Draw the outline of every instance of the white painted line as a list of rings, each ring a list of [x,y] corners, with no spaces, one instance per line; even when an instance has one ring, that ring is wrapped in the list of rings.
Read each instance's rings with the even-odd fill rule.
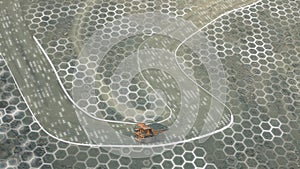
[[[45,133],[54,138],[60,141],[70,144],[83,146],[98,147],[117,147],[122,148],[135,147],[148,148],[166,146],[175,145],[177,144],[189,142],[195,140],[204,138],[223,131],[228,128],[233,124],[233,114],[231,114],[230,119],[231,119],[229,124],[224,127],[220,129],[215,130],[214,132],[205,134],[198,137],[193,138],[185,140],[174,142],[157,145],[110,145],[98,145],[94,144],[78,143],[64,140],[59,138],[55,136],[50,133],[45,129],[43,127],[36,118],[33,113],[33,112],[28,105],[24,96],[20,89],[20,88],[16,80],[12,74],[12,77],[14,80],[17,87],[20,91],[21,96],[24,98],[24,102],[26,103],[28,108],[30,111],[35,122],[39,123],[38,124]],[[255,3],[244,6],[230,11],[226,12],[213,20],[204,26],[203,28],[210,24],[214,22],[219,18],[231,12],[235,11],[251,6],[260,2],[262,1],[260,0]],[[35,37],[33,37],[34,39],[38,44],[43,53],[45,54],[43,50]],[[12,72],[9,67],[4,58],[4,61],[6,64],[10,72]],[[110,120],[104,120],[102,121],[106,121],[110,122]],[[114,121],[111,123],[119,123],[115,121]],[[65,90],[64,87],[63,90]],[[187,40],[189,37],[186,39]]]

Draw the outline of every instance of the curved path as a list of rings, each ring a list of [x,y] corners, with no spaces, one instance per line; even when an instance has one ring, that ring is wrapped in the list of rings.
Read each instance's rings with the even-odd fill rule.
[[[60,140],[75,144],[88,145],[96,146],[90,142],[88,137],[81,126],[76,114],[73,104],[67,99],[59,85],[51,67],[47,60],[39,50],[31,36],[22,18],[22,15],[18,1],[15,0],[7,2],[6,6],[0,6],[0,15],[2,20],[9,24],[7,25],[0,25],[1,38],[6,39],[5,43],[1,44],[1,54],[5,59],[24,98],[27,104],[30,108],[34,116],[47,133],[55,137]],[[226,6],[219,4],[220,8],[224,12],[230,9],[246,5],[254,1],[236,1],[231,2],[233,6]],[[235,6],[233,4],[238,4],[241,6]],[[200,21],[201,19],[201,15],[199,15]],[[217,16],[212,17],[216,18]]]
[[[76,116],[74,107],[66,97],[59,85],[51,67],[49,63],[38,48],[31,35],[27,26],[23,20],[23,15],[21,11],[19,1],[15,0],[10,1],[6,1],[6,5],[0,5],[0,17],[3,23],[8,23],[7,25],[1,24],[0,29],[1,38],[5,39],[1,44],[1,54],[4,58],[9,68],[22,95],[33,115],[44,129],[53,135],[57,136],[61,139],[79,143],[90,143],[86,134],[80,124]]]

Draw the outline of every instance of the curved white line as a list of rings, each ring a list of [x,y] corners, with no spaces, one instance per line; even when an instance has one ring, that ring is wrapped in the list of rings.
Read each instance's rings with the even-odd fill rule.
[[[16,80],[14,76],[11,74],[15,82],[15,84],[20,91],[21,96],[22,96],[24,101],[27,105],[28,108],[33,116],[32,116],[35,122],[36,121],[44,132],[50,136],[60,141],[70,144],[83,146],[96,147],[118,147],[122,148],[135,147],[140,147],[145,148],[149,147],[150,148],[155,147],[168,146],[183,143],[189,142],[197,139],[201,139],[212,135],[217,133],[223,131],[229,127],[233,124],[233,114],[231,114],[231,119],[230,123],[223,128],[213,131],[215,132],[205,134],[198,137],[180,141],[169,143],[162,144],[158,145],[116,145],[107,145],[97,144],[99,145],[92,144],[78,143],[64,140],[57,137],[48,132],[39,122],[34,115],[32,110],[31,109],[28,105],[29,105],[26,100],[23,94],[20,89],[19,85],[18,85]],[[261,2],[261,0],[251,4],[226,12],[213,20],[204,26],[205,27],[210,24],[214,22],[219,18],[231,12],[239,10],[243,8],[249,7],[257,3]],[[4,58],[4,61],[6,64],[10,72],[12,72],[9,67],[7,63]],[[116,121],[113,121],[113,123],[116,123]]]
[[[140,56],[139,58],[140,52],[140,48],[145,42],[146,44],[147,39],[144,41],[138,46],[137,51],[137,61],[138,69],[141,73],[142,78],[146,81],[147,85],[150,86],[155,93],[155,95],[159,95],[157,93],[151,85],[146,79],[143,74],[141,68],[140,64],[139,60],[140,62]],[[168,118],[161,121],[162,122],[167,120],[170,119],[173,113],[172,109],[169,107],[167,103],[165,103],[166,102],[162,99],[164,103],[167,107],[170,111],[170,114]]]
[[[197,86],[203,90],[213,98],[215,99],[222,104],[229,110],[230,114],[230,123],[227,125],[221,128],[222,129],[224,130],[228,128],[233,124],[233,120],[234,120],[232,111],[230,110],[228,106],[227,106],[221,101],[216,97],[201,86],[188,75],[183,71],[179,64],[177,59],[176,58],[177,55],[176,54],[178,50],[185,42],[196,34],[200,32],[204,28],[208,25],[215,21],[214,19],[213,21],[212,21],[200,29],[196,31],[189,36],[180,43],[175,50],[174,53],[175,60],[177,65],[182,73],[189,79]],[[140,50],[141,46],[147,42],[147,40],[146,40],[140,44],[137,50],[137,52],[138,58],[137,56],[138,63],[138,67],[141,72],[140,66],[140,59],[139,54],[140,56]],[[204,135],[211,135],[215,133],[218,133],[218,130],[214,130],[216,131],[210,132]],[[151,86],[142,73],[141,73],[142,77],[146,80],[146,83],[150,86]],[[216,18],[217,19],[228,13],[225,13]],[[165,29],[171,26],[172,25],[168,25]],[[234,11],[233,9],[232,11],[228,11],[229,13]],[[179,40],[178,38],[177,40]],[[151,88],[153,88],[152,86]]]
[[[178,50],[185,42],[198,33],[203,30],[206,26],[211,24],[223,16],[228,14],[232,12],[238,11],[238,10],[246,8],[256,4],[260,2],[261,1],[258,1],[252,4],[246,5],[246,6],[231,10],[232,11],[228,11],[219,16],[215,19],[210,22],[203,27],[201,28],[197,31],[192,34],[180,43],[177,47],[174,52],[175,56],[176,56]],[[227,128],[225,125],[224,130],[228,128],[233,124],[233,120],[234,120],[233,114],[229,107],[219,99],[213,95],[211,93],[210,95],[219,102],[223,104],[230,112],[231,116],[230,117],[231,119],[229,124],[226,126],[228,126]],[[177,59],[175,58],[177,65],[180,69],[182,72],[184,74],[199,87],[205,91],[205,92],[209,94],[209,93],[206,89],[201,86],[189,76],[186,74],[180,66],[180,65]],[[215,133],[217,132],[212,132]]]
[[[204,138],[211,135],[210,133],[202,135],[201,137],[195,138],[190,139],[176,142],[171,143],[167,143],[158,145],[142,145],[144,144],[138,145],[112,145],[92,144],[78,143],[61,139],[55,136],[50,133],[45,129],[44,128],[36,118],[32,111],[23,94],[21,91],[19,86],[15,78],[12,74],[11,72],[12,72],[7,63],[5,59],[3,59],[3,60],[7,66],[7,67],[10,72],[15,83],[15,84],[19,90],[22,97],[27,106],[30,111],[32,115],[33,120],[38,124],[45,133],[54,138],[60,141],[70,144],[83,146],[98,147],[118,147],[122,148],[135,147],[140,147],[145,148],[149,147],[150,148],[155,147],[168,146],[177,144],[182,143],[188,142],[193,140],[198,139]],[[214,131],[217,133],[222,131],[225,129],[221,129]],[[232,118],[231,118],[232,120],[234,119]],[[228,125],[227,125],[228,127],[230,126]]]
[[[137,124],[133,122],[125,122],[121,121],[109,120],[97,118],[94,116],[93,116],[84,110],[76,103],[74,101],[70,96],[63,85],[62,81],[61,81],[59,76],[57,72],[56,71],[56,70],[49,57],[35,36],[33,36],[34,41],[36,42],[39,48],[42,52],[51,66],[58,81],[61,88],[69,100],[70,101],[81,111],[88,115],[90,117],[97,120],[102,121],[114,123],[125,124]]]
[[[71,101],[79,110],[83,112],[90,117],[96,120],[108,122],[122,124],[129,124],[133,125],[139,123],[137,122],[128,122],[113,120],[108,120],[96,117],[90,114],[80,107],[73,99],[66,90],[57,72],[56,71],[55,67],[52,63],[48,55],[43,48],[35,36],[33,36],[33,38],[42,52],[45,56],[47,60],[51,66],[57,79],[60,86],[63,91],[67,97],[69,101]],[[157,123],[160,123],[165,121],[171,118],[171,115],[168,116],[168,117],[160,121],[155,122]],[[170,110],[171,112],[171,109]]]

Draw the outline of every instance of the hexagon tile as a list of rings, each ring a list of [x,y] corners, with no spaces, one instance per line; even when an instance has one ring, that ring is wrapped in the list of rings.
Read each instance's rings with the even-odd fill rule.
[[[85,1],[73,0],[25,0],[21,2],[4,0],[0,2],[0,154],[0,168],[82,169],[87,168],[129,169],[150,168],[156,169],[233,168],[244,169],[251,168],[266,169],[271,168],[300,169],[300,11],[300,0],[294,0],[211,0],[154,0],[148,1],[128,0],[89,0]],[[99,146],[78,145],[71,142],[91,143],[91,140],[80,118],[72,118],[72,112],[76,112],[76,106],[70,104],[66,95],[62,95],[61,88],[56,89],[57,93],[29,92],[24,98],[14,79],[29,79],[39,86],[50,89],[61,81],[63,87],[81,109],[87,112],[91,118],[109,120],[114,120],[131,123],[139,121],[148,122],[168,120],[175,118],[173,112],[179,111],[180,107],[177,100],[182,93],[179,86],[170,74],[152,69],[133,76],[125,73],[115,74],[124,60],[133,55],[144,46],[151,48],[166,48],[169,53],[175,53],[178,65],[184,74],[192,75],[197,85],[210,92],[214,86],[225,82],[226,86],[217,88],[217,99],[225,98],[225,105],[232,111],[233,121],[228,128],[205,138],[186,142],[167,147],[162,147],[164,151],[153,149],[153,154],[138,158],[117,154],[112,149]],[[170,28],[157,31],[158,27],[145,23],[143,29],[126,19],[129,15],[138,16],[145,13],[159,13],[169,17],[170,22],[183,19],[195,26],[204,36],[200,43],[196,43],[189,37],[184,37],[184,43],[195,45],[191,47],[164,35],[157,35],[156,32],[168,32]],[[102,41],[99,48],[111,47],[100,62],[96,56],[79,57],[94,50],[83,51],[84,46],[100,29]],[[26,46],[26,38],[34,36],[38,40],[56,70],[44,70],[42,62],[46,61],[37,50]],[[44,71],[55,71],[59,77],[48,77],[52,83],[43,84],[30,75]],[[55,96],[47,102],[37,99],[35,109],[25,103],[32,95]],[[53,112],[31,112],[46,105],[55,103],[62,104]],[[216,65],[219,59],[226,76],[213,81],[220,67],[208,68],[206,64]],[[29,78],[18,77],[16,66],[26,65],[31,68],[27,70]],[[109,47],[109,43],[116,42],[118,34],[126,35],[122,41]],[[191,26],[177,32],[178,37],[192,30]],[[164,82],[160,85],[152,86],[148,84],[152,81]],[[21,89],[31,89],[24,83],[18,83]],[[36,58],[35,62],[26,62],[26,57]],[[76,87],[81,88],[78,97],[74,94]],[[190,49],[201,47],[200,54]],[[45,118],[51,113],[57,120]],[[53,131],[51,136],[42,124]],[[143,32],[135,36],[128,36],[141,30]],[[127,150],[133,152],[140,151],[133,148]],[[64,104],[70,108],[64,110]]]

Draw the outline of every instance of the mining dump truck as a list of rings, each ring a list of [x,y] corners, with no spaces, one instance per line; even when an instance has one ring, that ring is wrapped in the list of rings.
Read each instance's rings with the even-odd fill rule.
[[[154,123],[147,125],[144,123],[138,123],[135,128],[134,131],[135,136],[135,140],[141,143],[148,143],[152,142],[157,141],[157,138],[155,138],[158,134],[163,132],[167,130],[168,129],[167,127],[163,125],[158,123]]]

